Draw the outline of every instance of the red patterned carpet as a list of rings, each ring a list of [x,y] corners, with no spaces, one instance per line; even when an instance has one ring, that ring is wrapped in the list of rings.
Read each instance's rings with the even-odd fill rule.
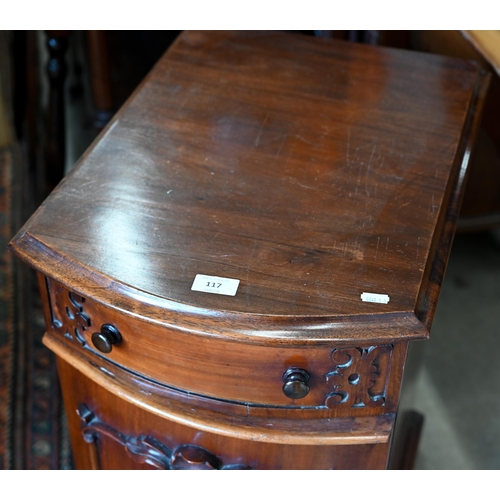
[[[72,468],[71,458],[54,357],[41,343],[44,327],[34,273],[7,251],[7,244],[35,208],[34,181],[28,174],[23,148],[15,141],[12,122],[12,81],[8,32],[4,31],[0,33],[0,469],[65,469]]]
[[[0,469],[72,469],[70,452],[55,363],[54,355],[40,342],[44,331],[44,323],[34,273],[11,255],[7,250],[8,242],[26,215],[21,213],[28,204],[22,201],[27,199],[26,186],[21,186],[21,156],[14,147],[0,151]]]
[[[6,145],[0,140],[0,469],[73,469],[69,442],[59,388],[54,356],[41,343],[44,327],[34,273],[6,251],[8,242],[43,199],[37,193],[35,175],[29,171],[22,143],[18,148],[12,140]],[[177,32],[141,32],[117,31],[108,33],[114,98],[116,108],[125,100],[176,36]],[[0,139],[6,126],[13,130],[13,57],[11,32],[0,30]],[[81,145],[84,150],[88,144],[75,145],[89,134],[77,126],[72,133],[68,132],[76,152]],[[76,111],[77,105],[71,99],[77,99],[80,93],[70,89],[70,104]],[[72,44],[77,47],[83,33],[77,32],[73,34]],[[41,124],[38,132],[43,138],[43,119],[44,113],[40,113]],[[37,157],[32,168],[40,163]],[[89,119],[81,119],[82,123],[87,123]]]
[[[41,343],[44,325],[33,273],[13,257],[7,250],[7,244],[20,223],[23,195],[20,183],[21,157],[14,147],[0,151],[0,469],[51,469],[72,468],[71,460],[54,359],[52,354]]]
[[[14,417],[13,412],[15,380],[15,371],[17,344],[14,334],[14,281],[13,258],[5,250],[11,234],[11,200],[12,152],[8,149],[4,149],[0,154],[0,469],[11,468],[12,460],[12,425]]]

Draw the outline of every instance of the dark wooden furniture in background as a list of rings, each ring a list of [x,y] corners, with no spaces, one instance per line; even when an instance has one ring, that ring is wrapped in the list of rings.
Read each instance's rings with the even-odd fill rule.
[[[74,45],[73,55],[77,52],[76,47],[81,44],[85,56],[77,78],[88,82],[81,81],[76,84],[89,94],[92,105],[90,112],[95,129],[94,136],[101,131],[111,118],[118,107],[126,100],[178,33],[174,31],[146,32],[140,31],[129,32],[94,30],[88,30],[84,32],[56,31],[45,32],[48,55],[47,69],[49,95],[43,128],[43,141],[45,150],[43,174],[46,194],[50,192],[64,176],[66,166],[66,148],[68,129],[65,119],[68,106],[67,100],[68,92],[67,85],[69,44]],[[86,120],[87,116],[81,116],[80,120]],[[29,37],[35,32],[28,32]],[[77,61],[71,60],[73,64]]]
[[[456,225],[471,148],[487,83],[477,63],[332,40],[275,33],[184,32],[104,131],[102,135],[11,243],[12,251],[38,271],[47,327],[44,343],[56,353],[76,463],[78,468],[305,469],[386,468],[409,341],[428,338]],[[240,280],[235,294],[204,293],[225,288],[224,278]],[[207,275],[200,292],[191,290],[196,275]]]
[[[47,72],[49,79],[49,93],[46,124],[45,151],[46,181],[50,192],[60,181],[64,175],[65,167],[66,141],[65,137],[66,127],[64,96],[64,85],[67,72],[67,66],[65,58],[68,42],[69,31],[47,31],[47,45],[49,56],[47,64]]]
[[[65,85],[67,72],[66,54],[71,31],[46,31],[46,41],[48,52],[47,72],[49,79],[49,93],[45,134],[45,156],[44,160],[45,170],[45,181],[46,181],[48,193],[57,185],[64,176],[66,163],[66,122]],[[89,30],[87,34],[88,53],[90,66],[91,86],[95,117],[95,125],[98,131],[104,127],[113,115],[113,102],[110,77],[110,69],[106,36],[104,31]]]
[[[90,30],[86,32],[90,64],[93,102],[95,113],[95,125],[98,130],[102,130],[111,118],[114,112],[112,86],[111,82],[110,65],[106,32],[102,30]]]

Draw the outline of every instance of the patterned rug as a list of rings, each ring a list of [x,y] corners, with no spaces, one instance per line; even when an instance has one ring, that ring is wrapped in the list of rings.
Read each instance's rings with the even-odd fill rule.
[[[15,376],[14,377],[17,346],[16,339],[14,335],[14,278],[12,257],[8,254],[6,249],[11,233],[11,199],[12,155],[10,151],[4,149],[0,154],[0,469],[11,468],[12,460],[12,432],[13,414],[12,409],[14,396]]]
[[[12,111],[7,105],[12,103],[9,71],[10,67],[7,32],[0,32],[0,122],[0,213],[0,469],[73,469],[65,418],[62,406],[54,356],[40,343],[45,327],[34,273],[8,252],[7,247],[9,241],[35,209],[33,181],[29,176],[22,147],[16,141],[12,132]],[[5,134],[6,127],[10,133]]]
[[[7,244],[20,225],[22,192],[19,176],[20,155],[12,148],[0,151],[0,469],[73,469],[64,413],[62,406],[54,356],[41,342],[45,326],[34,272],[22,264],[7,251]]]
[[[72,464],[64,414],[62,408],[54,357],[50,351],[42,345],[41,340],[44,330],[44,322],[34,273],[19,262],[7,250],[7,245],[14,232],[18,229],[21,216],[21,203],[22,196],[19,175],[20,154],[13,148],[0,151],[0,469],[72,469]]]
[[[27,277],[23,280],[30,288],[26,293],[27,303],[30,307],[26,317],[28,318],[24,334],[25,342],[25,379],[24,383],[25,419],[22,431],[24,435],[24,448],[21,453],[24,458],[24,469],[73,469],[70,452],[69,441],[62,403],[54,355],[42,344],[41,339],[45,329],[44,319],[34,272],[26,270]]]

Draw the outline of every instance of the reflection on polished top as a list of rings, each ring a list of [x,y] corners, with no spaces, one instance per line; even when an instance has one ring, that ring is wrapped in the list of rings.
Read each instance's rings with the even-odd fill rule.
[[[467,141],[481,73],[475,63],[442,57],[279,33],[184,32],[81,160],[18,235],[13,250],[44,273],[118,307],[125,307],[126,296],[145,304],[138,314],[155,307],[157,320],[180,324],[175,312],[218,318],[246,325],[249,335],[264,324],[285,338],[299,324],[311,335],[343,337],[343,329],[379,320],[390,336],[426,337],[445,268],[438,253],[449,250],[468,153]],[[197,274],[241,280],[235,296],[220,295],[190,290]],[[387,295],[388,304],[360,300],[362,293]],[[112,292],[121,290],[123,302],[112,302]]]

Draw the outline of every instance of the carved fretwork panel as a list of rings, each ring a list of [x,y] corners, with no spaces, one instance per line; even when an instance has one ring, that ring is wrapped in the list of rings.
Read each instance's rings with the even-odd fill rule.
[[[135,462],[147,464],[157,469],[166,470],[246,470],[252,468],[246,465],[234,464],[224,465],[216,455],[199,446],[188,444],[182,444],[172,450],[153,437],[146,435],[135,437],[126,436],[107,424],[103,423],[85,404],[80,404],[77,411],[82,423],[82,432],[84,439],[92,448],[92,462],[95,469],[100,469],[98,456],[97,441],[100,436],[105,436],[122,445],[127,453]]]
[[[326,381],[332,391],[325,397],[325,405],[332,409],[343,406],[354,408],[377,407],[385,405],[393,349],[393,345],[384,345],[359,348],[348,348],[334,349],[331,354],[331,358],[334,364],[333,370],[326,374]]]
[[[86,313],[84,309],[85,298],[73,292],[69,291],[59,284],[51,280],[46,279],[47,290],[49,298],[52,328],[62,332],[66,338],[78,340],[82,345],[86,344],[82,333],[91,326],[91,319]]]

